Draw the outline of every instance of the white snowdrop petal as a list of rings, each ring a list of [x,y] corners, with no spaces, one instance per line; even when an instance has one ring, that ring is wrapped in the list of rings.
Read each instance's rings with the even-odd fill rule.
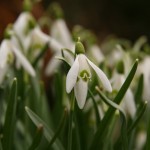
[[[62,62],[54,57],[59,55],[54,55],[50,60],[47,65],[46,67],[45,74],[46,75],[48,76],[53,74],[60,64]]]
[[[15,55],[20,63],[29,74],[34,77],[36,73],[35,72],[35,71],[29,62],[25,57],[19,50],[14,47],[12,48],[14,49],[12,49]]]
[[[84,107],[87,95],[88,87],[88,82],[86,82],[81,79],[79,79],[79,80],[76,84],[74,88],[75,95],[77,102],[78,105],[81,110],[83,107]]]
[[[31,34],[32,38],[32,44],[39,44],[43,45],[47,43],[49,40],[49,36],[47,35],[43,32],[42,31],[38,26],[36,27],[35,27]]]
[[[100,79],[105,89],[110,92],[112,91],[112,88],[110,83],[107,77],[101,69],[99,68],[87,58],[87,60],[90,65],[94,70]]]
[[[20,14],[18,18],[14,24],[13,28],[14,28],[15,33],[19,36],[20,39],[21,37],[22,42],[25,36],[25,31],[30,20],[32,20],[32,15],[31,14],[27,12],[24,12]]]
[[[55,21],[51,28],[51,36],[54,37],[54,38],[59,40],[65,47],[69,47],[70,48],[72,42],[71,35],[65,22],[63,19],[59,19]]]
[[[104,60],[104,56],[100,48],[96,45],[92,45],[89,50],[90,50],[90,53],[92,57],[93,61],[99,64],[100,63]]]
[[[134,99],[133,94],[131,91],[131,89],[128,89],[125,95],[123,102],[124,102],[126,106],[125,107],[130,116],[133,118],[135,117],[136,109],[135,103]]]
[[[51,49],[55,52],[57,52],[61,50],[63,47],[64,49],[64,46],[56,40],[54,38],[50,37],[49,36],[49,41],[50,41],[49,45]]]
[[[3,40],[0,46],[0,67],[2,68],[6,66],[7,62],[7,57],[10,51],[10,42],[7,40]]]
[[[79,68],[79,72],[85,70],[88,72],[90,77],[91,77],[91,74],[89,64],[87,62],[87,57],[83,54],[79,54],[78,57],[80,67]]]
[[[74,63],[73,64],[68,73],[66,79],[66,89],[67,93],[70,93],[72,89],[75,85],[77,80],[79,69],[79,67],[78,56],[77,56]]]

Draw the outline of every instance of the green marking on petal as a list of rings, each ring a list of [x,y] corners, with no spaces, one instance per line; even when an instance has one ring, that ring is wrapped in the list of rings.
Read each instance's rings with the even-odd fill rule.
[[[79,76],[84,80],[82,81],[88,82],[86,81],[90,80],[91,77],[89,72],[87,70],[83,70],[81,71]]]

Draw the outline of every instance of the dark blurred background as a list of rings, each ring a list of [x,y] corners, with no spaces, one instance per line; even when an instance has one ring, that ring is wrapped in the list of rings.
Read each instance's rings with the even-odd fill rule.
[[[55,2],[59,2],[63,9],[64,10],[65,18],[70,29],[76,24],[80,24],[87,28],[92,30],[101,40],[105,39],[108,35],[112,34],[122,38],[127,38],[132,41],[134,41],[142,35],[146,35],[150,40],[150,0],[56,0]],[[0,38],[2,38],[2,33],[5,27],[9,22],[13,22],[20,12],[22,8],[22,0],[0,0]],[[35,5],[34,13],[38,18],[42,13],[44,8],[47,8],[48,5],[54,1],[54,0],[44,0],[36,6]]]

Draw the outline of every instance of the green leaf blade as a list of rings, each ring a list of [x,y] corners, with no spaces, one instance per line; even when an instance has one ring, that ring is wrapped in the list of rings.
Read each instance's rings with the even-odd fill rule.
[[[5,119],[3,131],[3,137],[2,141],[3,149],[10,150],[12,149],[13,145],[13,140],[12,140],[14,135],[16,120],[16,115],[17,99],[17,79],[15,78],[14,77],[13,82],[11,87],[10,96],[9,94],[8,104],[7,106]]]
[[[40,123],[41,124],[43,125],[44,132],[43,130],[44,135],[49,142],[51,141],[54,135],[54,131],[53,133],[52,129],[50,129],[44,121],[38,116],[30,109],[27,107],[25,107],[25,109],[29,117],[37,127]],[[56,150],[64,150],[64,149],[60,141],[57,139],[54,143],[53,145]]]

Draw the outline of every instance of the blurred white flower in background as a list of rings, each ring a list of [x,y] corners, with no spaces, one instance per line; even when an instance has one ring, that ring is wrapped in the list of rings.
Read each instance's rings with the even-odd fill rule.
[[[51,27],[50,38],[50,45],[51,49],[53,52],[54,53],[47,66],[45,71],[46,75],[52,75],[53,73],[58,67],[58,66],[62,63],[55,58],[57,56],[62,56],[61,51],[62,48],[66,48],[70,50],[74,53],[74,43],[71,36],[70,32],[64,20],[62,19],[56,19],[53,23]],[[64,51],[65,59],[71,64],[72,64],[74,60],[73,58],[68,52]]]
[[[31,76],[35,76],[35,72],[33,68],[29,62],[26,58],[22,53],[21,51],[17,49],[11,41],[7,39],[6,39],[4,40],[3,40],[0,46],[0,66],[2,69],[6,67],[11,61],[12,58],[11,57],[15,56],[16,59],[21,65]]]
[[[128,114],[133,118],[134,118],[136,111],[136,107],[134,99],[134,96],[132,91],[129,87],[125,95],[124,96],[124,97],[121,103],[121,107],[123,108],[126,113],[127,114]],[[120,89],[123,84],[125,80],[125,78],[124,74],[120,74],[116,72],[113,76],[112,80],[112,84],[113,90],[118,90],[116,91],[120,90]]]
[[[91,45],[88,49],[87,54],[90,59],[96,64],[99,65],[103,60],[104,62],[104,55],[101,50],[99,46],[95,44]]]
[[[144,80],[143,95],[143,99],[147,101],[150,101],[150,57],[148,56],[146,57],[145,57],[143,61],[139,64],[138,72],[139,74],[143,74],[144,76]]]

